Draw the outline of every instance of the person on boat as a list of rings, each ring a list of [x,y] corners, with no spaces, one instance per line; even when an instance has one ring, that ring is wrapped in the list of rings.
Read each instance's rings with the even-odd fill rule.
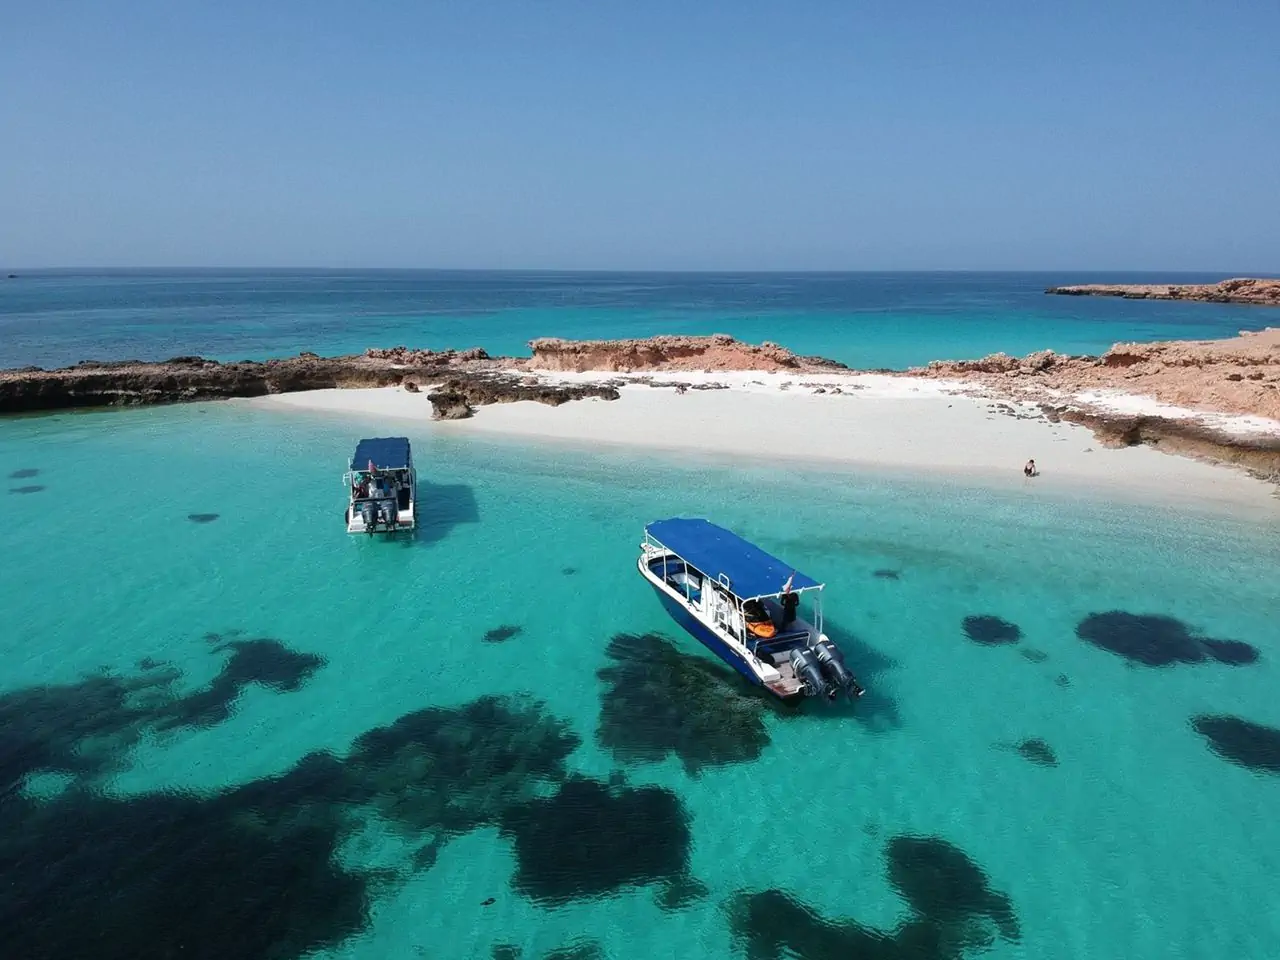
[[[781,626],[785,628],[795,622],[797,618],[797,610],[799,602],[799,595],[789,590],[783,593],[780,599],[782,610],[782,622]]]
[[[1030,459],[1024,467],[1024,476],[1030,478],[1038,475],[1038,469],[1034,460],[1035,459]]]
[[[776,628],[763,602],[757,599],[745,601],[742,608],[747,630],[755,637],[762,639],[772,638],[776,633]]]
[[[782,611],[782,620],[781,625],[784,629],[796,620],[799,597],[792,589],[795,574],[793,570],[782,588],[780,600]]]

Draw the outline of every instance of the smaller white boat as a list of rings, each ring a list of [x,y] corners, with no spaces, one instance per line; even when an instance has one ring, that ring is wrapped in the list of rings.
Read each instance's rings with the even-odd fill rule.
[[[343,480],[349,492],[349,502],[345,515],[348,534],[413,530],[416,522],[416,476],[409,440],[403,437],[361,439],[357,445]]]
[[[671,518],[647,524],[637,567],[675,621],[696,639],[751,682],[784,699],[812,696],[856,698],[865,692],[844,662],[843,653],[823,631],[821,596],[824,585],[789,566],[730,531],[702,519]],[[798,615],[802,596],[807,602],[806,618]]]

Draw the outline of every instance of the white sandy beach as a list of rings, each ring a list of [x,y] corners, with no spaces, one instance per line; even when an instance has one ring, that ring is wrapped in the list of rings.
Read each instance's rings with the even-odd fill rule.
[[[959,383],[872,375],[812,375],[720,372],[628,375],[556,373],[538,377],[547,382],[619,381],[645,377],[664,383],[688,383],[687,391],[630,383],[620,388],[619,401],[580,400],[554,407],[529,401],[479,406],[471,419],[434,422],[426,385],[419,394],[397,388],[325,390],[275,395],[241,402],[269,409],[307,411],[357,418],[411,421],[421,430],[454,436],[503,435],[538,442],[623,446],[657,451],[759,460],[783,457],[820,464],[826,469],[869,468],[954,476],[987,485],[1134,500],[1193,503],[1209,508],[1251,508],[1273,516],[1280,513],[1273,487],[1238,470],[1162,453],[1147,447],[1111,449],[1100,446],[1085,427],[1033,418],[1034,406],[1024,407],[1025,420],[997,410],[997,402],[959,392],[973,389]],[[1280,432],[1280,422],[1240,419],[1238,430]],[[1043,475],[1029,482],[1022,476],[1022,465],[1034,457]],[[728,384],[728,389],[696,389],[706,383]],[[1144,398],[1108,400],[1141,406]]]

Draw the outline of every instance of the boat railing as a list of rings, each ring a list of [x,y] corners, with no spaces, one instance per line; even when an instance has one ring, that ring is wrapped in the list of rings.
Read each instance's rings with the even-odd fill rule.
[[[646,527],[644,534],[643,550],[647,553],[662,551],[663,555],[662,577],[665,582],[672,584],[667,564],[674,559],[685,573],[695,569],[705,581],[712,578],[692,567],[683,558],[652,536]],[[752,597],[740,597],[734,591],[729,577],[721,572],[712,581],[724,590],[730,600],[730,605],[741,617],[743,605],[752,600],[777,600],[787,592],[780,589],[776,592]],[[812,623],[818,637],[823,634],[822,593],[825,585],[820,583],[812,586],[797,588],[791,591],[799,595],[812,594]],[[683,589],[687,600],[693,602],[687,576]]]

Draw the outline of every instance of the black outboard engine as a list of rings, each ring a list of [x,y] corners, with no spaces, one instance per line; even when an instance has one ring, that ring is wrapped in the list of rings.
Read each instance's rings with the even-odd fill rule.
[[[374,530],[378,517],[377,506],[374,501],[366,500],[360,506],[361,515],[364,521],[366,531],[371,534]]]
[[[851,699],[862,695],[864,691],[845,664],[842,653],[832,641],[824,637],[812,646],[824,674],[831,680],[832,688],[830,695],[833,699],[838,691],[844,691]]]
[[[381,504],[381,513],[382,521],[387,528],[392,528],[396,527],[397,517],[394,500],[384,500]]]
[[[797,647],[791,650],[790,661],[796,676],[804,686],[806,695],[815,696],[825,694],[832,695],[824,678],[818,659],[812,650],[801,647]]]

